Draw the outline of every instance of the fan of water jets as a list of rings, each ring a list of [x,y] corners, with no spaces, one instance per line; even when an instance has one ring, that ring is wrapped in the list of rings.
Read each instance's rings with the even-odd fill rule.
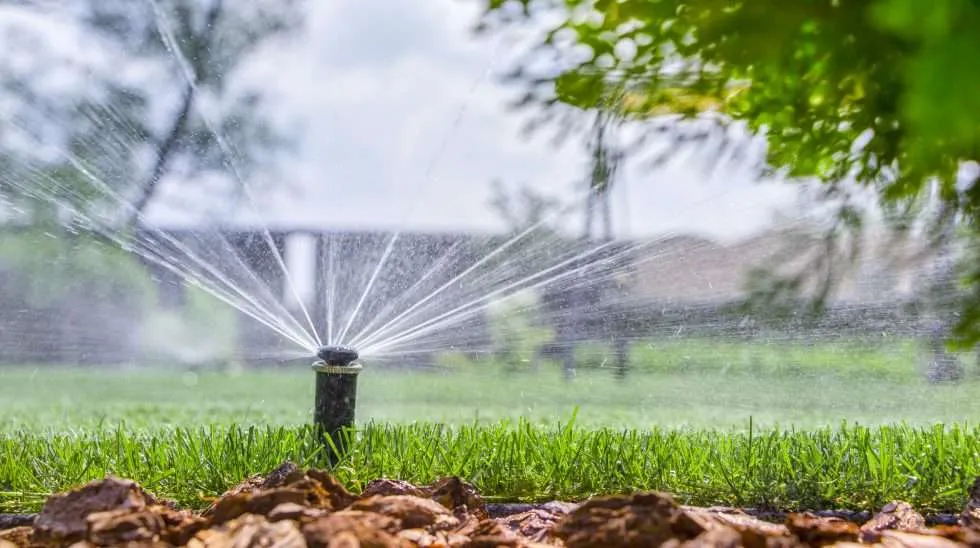
[[[97,169],[65,151],[54,151],[64,156],[76,173],[71,178],[55,177],[23,165],[20,173],[30,177],[5,177],[3,183],[34,199],[56,204],[74,231],[88,231],[223,301],[276,335],[288,344],[270,350],[266,357],[311,357],[323,345],[353,345],[363,358],[386,359],[444,351],[487,351],[501,338],[487,324],[487,317],[494,314],[528,317],[552,325],[564,315],[576,314],[575,307],[588,307],[600,291],[606,294],[602,301],[610,305],[629,300],[627,277],[638,262],[656,259],[656,254],[638,251],[654,242],[582,241],[545,229],[556,219],[548,217],[514,235],[495,237],[421,237],[403,232],[364,234],[328,233],[317,243],[315,255],[319,274],[312,297],[299,286],[272,231],[263,224],[253,228],[251,248],[260,248],[272,271],[284,280],[284,292],[256,267],[227,226],[197,226],[181,235],[141,221],[135,230],[121,227],[120,221],[135,215],[138,221],[147,220],[128,197],[104,179]],[[257,196],[236,168],[235,154],[209,119],[206,108],[196,110],[213,133],[245,195],[247,207],[262,218]],[[190,86],[196,77],[175,43],[165,15],[157,10],[159,30]],[[128,146],[124,136],[106,136],[100,147]],[[76,204],[91,202],[94,195],[107,207],[100,213]]]

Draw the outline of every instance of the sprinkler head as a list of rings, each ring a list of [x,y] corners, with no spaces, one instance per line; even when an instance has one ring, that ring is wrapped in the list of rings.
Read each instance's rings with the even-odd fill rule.
[[[348,366],[359,356],[357,351],[350,347],[336,345],[324,346],[319,349],[316,356],[327,365],[338,366]]]
[[[326,454],[333,464],[345,454],[346,440],[342,432],[354,425],[357,381],[361,365],[353,362],[358,358],[358,353],[355,349],[344,346],[323,346],[318,351],[316,356],[319,360],[312,367],[316,374],[314,413],[314,422],[318,429],[329,438]]]

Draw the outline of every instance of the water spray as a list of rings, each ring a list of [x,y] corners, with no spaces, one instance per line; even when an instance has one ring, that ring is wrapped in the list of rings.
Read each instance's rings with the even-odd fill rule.
[[[359,356],[355,349],[344,346],[322,346],[317,353],[318,360],[311,366],[316,373],[314,422],[321,435],[328,435],[337,451],[327,445],[327,452],[332,462],[336,462],[346,451],[344,436],[344,430],[353,426],[355,417],[357,378],[363,366],[355,362]]]

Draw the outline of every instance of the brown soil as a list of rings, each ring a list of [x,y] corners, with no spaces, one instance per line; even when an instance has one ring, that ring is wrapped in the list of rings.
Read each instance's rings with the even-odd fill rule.
[[[923,517],[905,502],[894,501],[863,523],[805,513],[787,514],[781,523],[768,522],[738,511],[679,506],[668,494],[653,492],[595,498],[580,504],[553,503],[493,518],[474,488],[457,478],[446,478],[426,487],[399,481],[377,479],[359,495],[352,494],[326,473],[285,464],[267,475],[251,477],[222,496],[203,512],[184,511],[150,494],[132,481],[111,477],[50,498],[32,524],[0,530],[0,548],[39,546],[217,547],[344,548],[371,547],[634,547],[661,546],[672,548],[724,547],[729,548],[856,547],[911,548],[980,547],[980,479],[957,525],[928,527]]]

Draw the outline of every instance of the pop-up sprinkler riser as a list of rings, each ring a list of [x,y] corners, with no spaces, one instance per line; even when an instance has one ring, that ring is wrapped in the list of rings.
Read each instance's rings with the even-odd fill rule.
[[[320,430],[321,435],[327,435],[336,447],[337,455],[331,447],[326,448],[329,458],[333,461],[343,455],[346,450],[343,437],[343,430],[353,426],[355,417],[357,378],[363,366],[357,363],[358,353],[352,348],[341,346],[323,346],[317,353],[317,360],[312,367],[316,374],[314,417],[315,426]]]

